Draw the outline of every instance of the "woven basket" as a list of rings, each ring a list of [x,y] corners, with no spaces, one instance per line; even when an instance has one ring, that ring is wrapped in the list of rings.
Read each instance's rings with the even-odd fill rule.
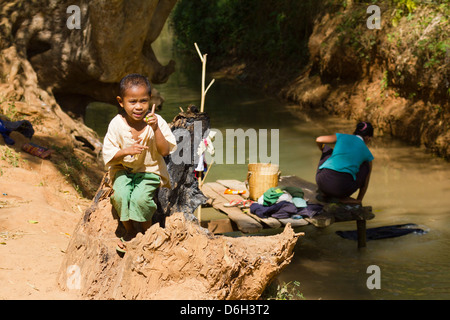
[[[252,200],[256,200],[262,195],[270,188],[278,186],[279,177],[281,173],[278,165],[267,163],[252,163],[248,165],[248,170],[246,183],[249,191],[249,198]]]

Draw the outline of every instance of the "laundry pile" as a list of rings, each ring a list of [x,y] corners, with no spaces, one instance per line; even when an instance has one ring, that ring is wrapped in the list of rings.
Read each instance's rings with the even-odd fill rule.
[[[309,204],[304,198],[304,193],[302,189],[298,187],[285,187],[281,186],[270,188],[259,198],[257,202],[252,203],[250,207],[250,212],[261,218],[266,218],[271,217],[279,219],[293,218],[294,219],[301,219],[305,216],[312,217],[323,210],[323,206],[319,204]]]
[[[10,135],[12,131],[16,131],[20,133],[26,137],[27,138],[31,139],[34,134],[34,130],[31,123],[27,120],[23,120],[12,122],[5,120],[1,120],[0,118],[0,133],[2,136],[4,140],[7,145],[14,145],[15,141],[10,137]]]
[[[14,139],[11,138],[10,135],[14,130],[29,139],[33,138],[35,131],[30,121],[26,120],[13,121],[9,121],[5,119],[0,119],[0,134],[3,138],[5,144],[10,145],[14,145],[15,143]],[[30,142],[29,142],[22,145],[22,150],[28,153],[41,158],[44,159],[50,156],[53,152],[53,150],[38,145]]]

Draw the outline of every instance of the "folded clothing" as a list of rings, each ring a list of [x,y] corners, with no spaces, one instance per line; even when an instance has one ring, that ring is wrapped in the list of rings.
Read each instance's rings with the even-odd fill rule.
[[[277,203],[270,206],[265,206],[255,202],[250,206],[250,212],[256,214],[258,217],[263,218],[273,217],[279,219],[284,219],[288,218],[293,215],[297,214],[298,210],[296,206],[292,203],[287,201],[282,201]]]
[[[289,187],[280,187],[280,189],[287,192],[294,198],[302,198],[304,197],[304,193],[302,189],[299,187],[291,187],[287,186]]]
[[[270,206],[276,204],[278,200],[284,193],[282,189],[275,187],[271,187],[273,188],[269,188],[263,195],[263,205],[266,206]]]
[[[323,209],[323,205],[319,204],[307,204],[307,207],[303,208],[301,208],[297,213],[303,216],[307,216],[310,218],[311,218],[322,211]]]
[[[284,201],[288,201],[294,203],[295,207],[302,208],[307,206],[307,202],[303,199],[304,193],[302,189],[298,187],[274,187],[269,189],[258,199],[258,203],[265,206],[270,206],[279,202]]]
[[[304,198],[298,197],[293,197],[292,200],[293,204],[298,208],[303,208],[307,207],[308,204],[307,204],[306,200],[302,199]]]

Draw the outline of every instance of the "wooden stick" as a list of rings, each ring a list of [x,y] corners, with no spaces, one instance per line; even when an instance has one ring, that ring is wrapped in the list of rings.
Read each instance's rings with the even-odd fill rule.
[[[197,210],[197,217],[199,221],[200,226],[201,224],[202,219],[201,217],[201,213],[202,205],[200,204]],[[198,182],[199,188],[201,191],[201,177],[202,173],[200,171],[198,177]]]
[[[215,79],[213,79],[208,86],[205,91],[205,96],[206,94],[207,93],[209,89],[215,81]]]
[[[212,160],[208,167],[207,171],[204,176],[201,182],[200,187],[200,188],[202,187],[207,176],[211,168],[213,163],[214,163],[214,160]]]
[[[205,90],[206,67],[207,58],[207,54],[202,54],[196,42],[194,45],[196,49],[202,63],[202,74],[201,95],[201,101],[200,112],[204,112],[205,99],[206,95],[207,92],[212,85],[215,81],[215,79],[213,79]]]
[[[358,249],[367,247],[366,246],[366,220],[362,219],[360,220],[356,220],[357,228],[357,235],[358,245]]]
[[[201,105],[201,112],[204,112],[205,96],[206,95],[205,88],[206,69],[206,66],[207,54],[203,55],[202,66],[202,82]]]
[[[194,45],[199,55],[201,61],[203,62],[203,57],[199,48],[197,44],[198,43],[194,43]]]

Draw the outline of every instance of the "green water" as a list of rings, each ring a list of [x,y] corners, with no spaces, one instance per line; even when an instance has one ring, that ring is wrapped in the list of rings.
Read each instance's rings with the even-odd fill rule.
[[[428,232],[422,235],[411,234],[397,238],[369,241],[365,249],[357,250],[355,241],[340,238],[335,232],[339,230],[356,230],[355,222],[337,223],[325,229],[318,229],[310,225],[295,230],[305,232],[305,236],[299,239],[292,262],[283,271],[277,279],[285,282],[297,280],[301,283],[300,290],[307,299],[450,299],[450,164],[419,149],[391,139],[376,137],[370,147],[375,158],[370,186],[363,203],[372,206],[376,215],[375,219],[367,222],[367,228],[397,224],[414,223]],[[259,90],[252,89],[235,80],[228,80],[217,75],[207,75],[207,84],[214,76],[217,80],[208,92],[205,107],[211,118],[211,127],[221,131],[225,135],[225,129],[279,129],[279,162],[282,175],[296,175],[313,182],[320,153],[314,142],[316,136],[337,132],[352,133],[356,122],[334,117],[321,117],[294,112],[295,106],[276,99]],[[185,63],[183,59],[176,56],[172,49],[170,32],[165,27],[161,38],[153,45],[156,55],[164,65],[173,56],[177,62],[177,70],[165,85],[155,85],[166,100],[160,113],[169,123],[179,111],[179,107],[185,108],[189,103],[200,105],[200,61]],[[248,164],[225,164],[213,165],[206,181],[229,179],[245,180]],[[366,269],[372,264],[380,267],[381,289],[368,289],[366,283],[369,276]],[[193,56],[197,55],[193,46]]]

